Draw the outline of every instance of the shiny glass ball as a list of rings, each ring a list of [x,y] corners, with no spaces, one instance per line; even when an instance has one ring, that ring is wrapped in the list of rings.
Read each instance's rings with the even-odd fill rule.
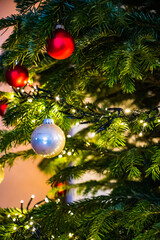
[[[5,77],[6,81],[10,86],[15,87],[24,87],[27,83],[29,79],[29,74],[27,68],[19,64],[17,65],[13,68],[13,67],[8,68],[5,73]]]
[[[43,124],[37,127],[34,131],[31,136],[31,143],[32,147],[36,153],[44,157],[53,157],[58,155],[63,149],[65,145],[65,137],[64,133],[61,128],[54,124],[52,119],[44,119]]]
[[[5,114],[7,106],[6,104],[0,104],[0,116],[3,116]]]
[[[75,45],[73,37],[65,30],[60,28],[61,29],[56,29],[53,36],[47,40],[47,44],[46,48],[49,55],[54,58],[60,60],[68,58],[73,53]]]

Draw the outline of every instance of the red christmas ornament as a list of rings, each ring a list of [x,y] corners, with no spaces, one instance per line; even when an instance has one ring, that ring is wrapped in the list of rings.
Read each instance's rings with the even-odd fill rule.
[[[57,193],[59,197],[60,196],[65,196],[67,192],[67,190],[64,190],[64,188],[67,184],[68,186],[67,182],[61,183],[63,182],[55,182],[53,185],[53,187],[55,187],[59,188]]]
[[[66,31],[62,28],[64,27],[60,25],[60,26],[58,25],[56,30],[54,31],[54,35],[53,37],[48,39],[46,48],[49,55],[54,58],[60,60],[68,58],[73,53],[75,45],[73,37]]]
[[[14,68],[12,67],[7,69],[5,74],[5,78],[8,84],[13,87],[24,87],[27,83],[29,78],[29,74],[27,69],[25,68],[27,67],[22,66],[18,64],[18,66],[17,64]]]
[[[7,106],[6,104],[0,104],[0,116],[3,116],[5,114]]]

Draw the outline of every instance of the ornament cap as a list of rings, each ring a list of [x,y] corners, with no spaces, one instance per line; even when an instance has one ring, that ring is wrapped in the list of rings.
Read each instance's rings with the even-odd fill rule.
[[[65,25],[59,24],[57,26],[56,24],[56,29],[65,29],[64,26]]]
[[[54,123],[53,119],[50,119],[48,118],[43,120],[43,124],[54,124]]]

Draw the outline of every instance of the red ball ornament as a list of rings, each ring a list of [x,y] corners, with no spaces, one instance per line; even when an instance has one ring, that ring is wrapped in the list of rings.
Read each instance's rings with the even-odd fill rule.
[[[58,188],[57,196],[58,194],[58,196],[62,196],[66,195],[67,191],[68,190],[64,189],[66,185],[67,187],[68,183],[66,182],[61,183],[63,182],[55,182],[52,187],[54,187]]]
[[[8,84],[13,87],[24,87],[27,83],[29,78],[29,74],[27,69],[25,68],[27,67],[22,66],[18,64],[14,67],[15,68],[11,67],[7,69],[5,74],[5,78]]]
[[[5,114],[7,106],[6,104],[0,104],[0,116],[3,116]]]
[[[64,27],[60,25],[60,26],[58,25],[56,30],[54,32],[54,36],[50,38],[47,40],[47,44],[46,48],[49,55],[54,58],[60,60],[68,58],[73,53],[75,45],[73,37],[66,31],[62,28]]]

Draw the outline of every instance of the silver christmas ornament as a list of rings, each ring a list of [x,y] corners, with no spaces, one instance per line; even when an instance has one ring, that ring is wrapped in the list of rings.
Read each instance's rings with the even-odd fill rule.
[[[52,119],[44,119],[43,124],[42,124],[35,129],[31,136],[31,143],[32,147],[36,153],[43,156],[44,157],[53,157],[58,155],[63,149],[65,145],[65,136],[63,131],[56,125],[54,123]]]

